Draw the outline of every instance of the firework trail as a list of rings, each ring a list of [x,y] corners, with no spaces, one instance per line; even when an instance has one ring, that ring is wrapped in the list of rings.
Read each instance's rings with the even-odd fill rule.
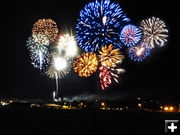
[[[50,54],[52,55],[50,66],[49,66],[47,71],[45,72],[48,77],[56,80],[56,88],[55,97],[57,97],[59,90],[59,89],[58,85],[61,78],[65,77],[65,74],[66,76],[69,72],[69,68],[68,61],[64,58],[55,53]]]

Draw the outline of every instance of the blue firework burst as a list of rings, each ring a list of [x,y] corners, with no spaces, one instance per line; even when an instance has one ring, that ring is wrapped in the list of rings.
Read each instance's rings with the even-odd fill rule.
[[[150,55],[151,49],[144,43],[141,44],[137,46],[128,48],[128,50],[129,56],[131,60],[140,62],[144,60],[144,59]]]
[[[50,56],[48,48],[46,46],[42,45],[35,41],[35,39],[33,37],[29,37],[27,41],[26,42],[27,48],[28,48],[30,53],[31,63],[34,67],[38,69],[43,70],[47,67],[50,61]]]
[[[120,39],[123,44],[128,47],[134,46],[141,40],[142,34],[141,30],[137,27],[135,25],[129,24],[125,26],[124,27],[121,32],[120,35]]]
[[[114,46],[117,47],[121,48],[122,46],[120,42],[119,37],[120,31],[124,25],[128,23],[130,20],[123,12],[119,4],[109,2],[111,1],[109,0],[101,0],[101,2],[98,2],[98,0],[94,1],[96,2],[91,2],[84,7],[80,12],[80,14],[76,27],[76,35],[77,41],[80,47],[85,51],[96,51],[101,48],[104,44],[108,44],[113,43]]]

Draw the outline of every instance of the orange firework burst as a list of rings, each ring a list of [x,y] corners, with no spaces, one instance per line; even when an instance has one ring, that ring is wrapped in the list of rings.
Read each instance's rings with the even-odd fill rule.
[[[88,77],[94,73],[95,72],[96,72],[98,65],[98,59],[96,54],[91,52],[86,52],[88,53],[84,53],[79,56],[73,64],[74,70],[80,77]]]
[[[51,19],[39,19],[33,26],[33,27],[32,31],[33,35],[42,34],[40,35],[44,35],[51,41],[49,42],[53,42],[56,38],[58,33],[58,29],[56,23],[57,22],[55,22]]]
[[[100,53],[99,57],[101,64],[102,65],[106,67],[116,67],[118,63],[121,63],[124,57],[120,52],[119,49],[113,49],[113,45],[112,44],[108,46],[106,45],[101,48],[101,51],[99,51],[99,55]]]

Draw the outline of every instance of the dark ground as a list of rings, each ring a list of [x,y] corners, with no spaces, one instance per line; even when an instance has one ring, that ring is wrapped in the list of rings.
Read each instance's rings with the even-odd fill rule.
[[[0,125],[1,123],[0,130],[5,132],[7,134],[17,134],[15,133],[26,135],[38,134],[43,135],[47,134],[50,135],[76,134],[89,134],[93,135],[99,133],[97,134],[102,134],[106,133],[110,134],[114,133],[118,134],[130,134],[135,133],[142,134],[165,135],[165,120],[167,119],[171,120],[172,119],[180,119],[180,113],[173,113],[151,112],[122,112],[110,111],[90,110],[92,111],[84,110],[64,110],[42,109],[37,108],[33,109],[31,108],[25,109],[19,108],[14,109],[6,108],[4,109],[0,109]]]

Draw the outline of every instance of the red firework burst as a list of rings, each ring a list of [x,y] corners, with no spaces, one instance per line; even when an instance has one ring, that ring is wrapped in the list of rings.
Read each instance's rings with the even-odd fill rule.
[[[99,73],[100,71],[99,76],[101,85],[101,89],[103,90],[108,87],[111,83],[111,78],[112,78],[111,74],[111,70],[110,72],[106,67],[102,66],[99,68]]]

